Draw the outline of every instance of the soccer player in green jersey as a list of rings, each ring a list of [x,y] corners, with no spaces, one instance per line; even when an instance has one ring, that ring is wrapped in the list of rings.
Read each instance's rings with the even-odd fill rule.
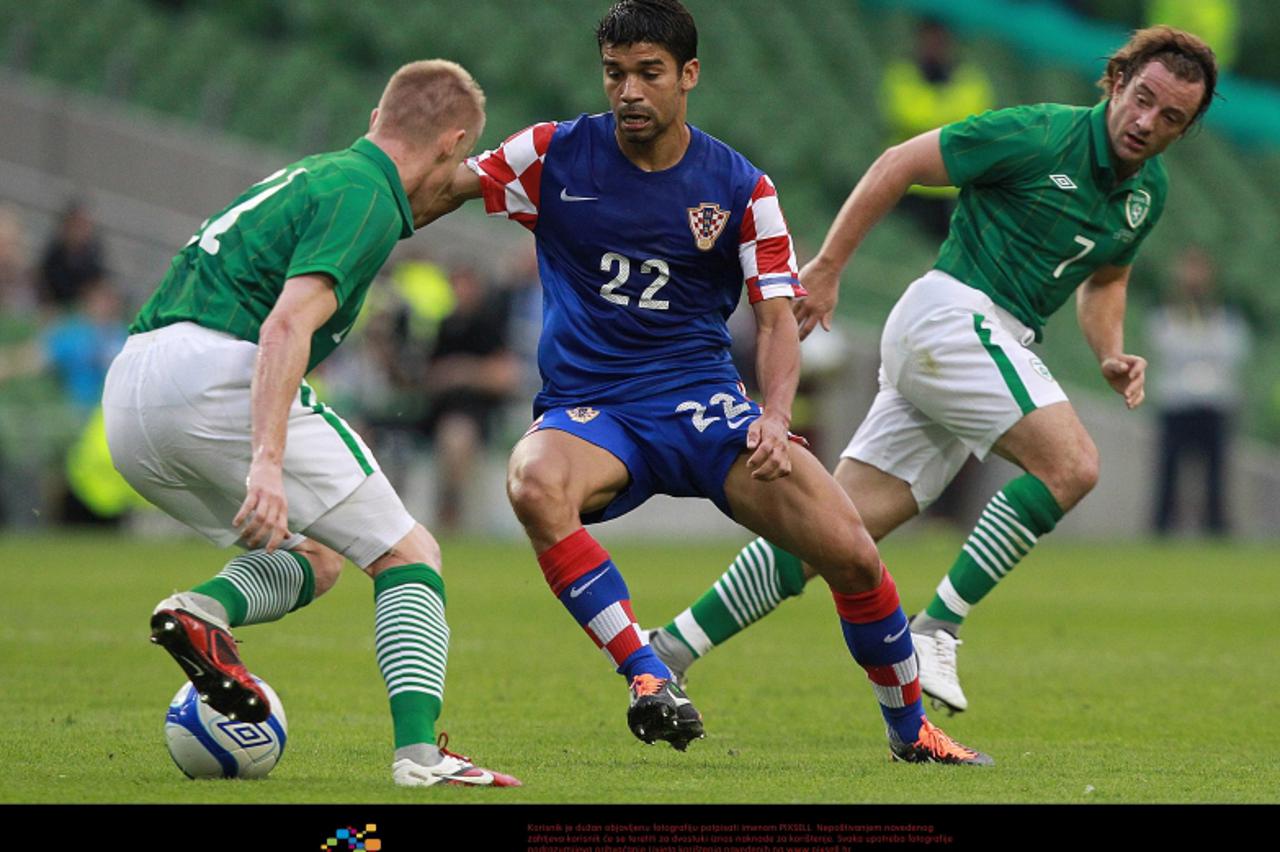
[[[1194,35],[1160,26],[1142,30],[1110,58],[1099,84],[1105,96],[1094,108],[1046,104],[994,111],[935,129],[884,151],[856,186],[829,230],[819,254],[800,274],[810,296],[796,306],[802,337],[819,325],[829,329],[841,271],[872,226],[915,184],[960,186],[960,202],[934,268],[908,288],[889,316],[881,340],[880,392],[835,470],[835,477],[854,500],[870,534],[878,540],[931,504],[973,453],[981,460],[993,451],[1026,471],[994,495],[929,605],[911,620],[923,691],[955,712],[967,708],[955,665],[958,630],[970,611],[1098,481],[1099,452],[1047,367],[1026,347],[1040,336],[1045,320],[1076,292],[1078,321],[1105,380],[1131,410],[1143,401],[1146,360],[1124,351],[1123,321],[1130,264],[1166,204],[1167,176],[1159,154],[1201,118],[1213,98],[1217,69],[1212,51]],[[813,570],[766,540],[749,544],[711,589],[650,639],[659,656],[681,675],[697,659],[802,590]]]
[[[407,64],[393,75],[371,117],[369,132],[346,150],[307,157],[262,180],[204,223],[175,259],[163,281],[132,324],[130,337],[108,373],[104,395],[105,426],[114,463],[131,485],[151,502],[222,546],[237,544],[248,549],[207,582],[159,602],[151,619],[152,640],[168,650],[212,708],[242,721],[261,722],[270,714],[267,697],[239,660],[230,628],[280,619],[332,588],[347,557],[374,580],[375,654],[387,686],[394,731],[393,781],[407,787],[441,783],[514,786],[516,779],[477,767],[435,741],[435,722],[440,714],[449,634],[439,544],[408,513],[365,444],[309,387],[302,377],[338,345],[354,323],[371,282],[399,239],[435,218],[445,187],[484,127],[484,94],[465,70],[451,61],[433,60]]]

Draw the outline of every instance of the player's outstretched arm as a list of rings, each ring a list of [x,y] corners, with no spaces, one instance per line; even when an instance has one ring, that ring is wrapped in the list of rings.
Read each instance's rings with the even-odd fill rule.
[[[1124,353],[1124,323],[1127,287],[1130,267],[1105,265],[1096,270],[1080,287],[1077,293],[1077,318],[1086,340],[1098,359],[1103,376],[1116,392],[1122,395],[1128,408],[1133,410],[1144,400],[1146,360],[1140,356]]]
[[[283,484],[283,465],[289,409],[302,381],[310,355],[311,337],[334,313],[338,306],[332,281],[326,276],[317,274],[294,277],[285,282],[280,298],[260,328],[257,357],[251,386],[252,456],[245,499],[233,522],[246,545],[272,550],[288,537],[288,506]]]
[[[859,181],[845,202],[827,233],[818,255],[801,269],[801,281],[809,295],[794,306],[802,340],[820,324],[828,331],[838,298],[839,279],[843,268],[872,227],[896,205],[912,184],[938,186],[951,184],[942,158],[939,128],[919,135],[884,151]]]
[[[769,481],[789,474],[791,470],[789,451],[789,429],[792,407],[800,375],[800,357],[799,340],[789,298],[771,298],[752,305],[757,323],[757,340],[756,373],[763,399],[763,415],[748,426],[747,449],[754,451],[747,461],[754,479]]]
[[[439,193],[431,204],[415,222],[416,227],[420,228],[439,218],[452,212],[468,200],[480,197],[482,193],[480,178],[464,162],[458,165],[449,184]]]

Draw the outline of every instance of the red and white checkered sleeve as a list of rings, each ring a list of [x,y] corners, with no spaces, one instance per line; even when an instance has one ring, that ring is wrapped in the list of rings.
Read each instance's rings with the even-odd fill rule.
[[[780,297],[802,297],[808,295],[799,283],[797,258],[778,199],[776,189],[767,175],[761,175],[754,189],[743,218],[740,233],[739,255],[750,302],[754,304],[765,299]]]
[[[503,215],[520,223],[531,231],[536,227],[538,215],[543,162],[556,126],[555,121],[536,124],[513,135],[497,148],[468,159],[466,165],[480,177],[486,212],[491,215]]]

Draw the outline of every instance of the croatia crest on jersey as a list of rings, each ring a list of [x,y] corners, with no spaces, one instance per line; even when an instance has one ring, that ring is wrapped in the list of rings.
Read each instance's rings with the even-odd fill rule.
[[[1145,219],[1151,207],[1151,195],[1145,190],[1139,189],[1130,193],[1125,202],[1125,209],[1126,219],[1131,229],[1137,229]]]
[[[707,251],[712,249],[717,239],[723,231],[731,215],[730,211],[723,210],[717,203],[704,202],[695,208],[688,208],[689,222],[698,250]]]

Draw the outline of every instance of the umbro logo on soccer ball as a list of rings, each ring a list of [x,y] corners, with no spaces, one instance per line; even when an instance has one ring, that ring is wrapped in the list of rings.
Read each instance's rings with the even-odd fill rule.
[[[1063,190],[1073,190],[1078,187],[1066,174],[1052,174],[1048,177],[1057,187]]]

